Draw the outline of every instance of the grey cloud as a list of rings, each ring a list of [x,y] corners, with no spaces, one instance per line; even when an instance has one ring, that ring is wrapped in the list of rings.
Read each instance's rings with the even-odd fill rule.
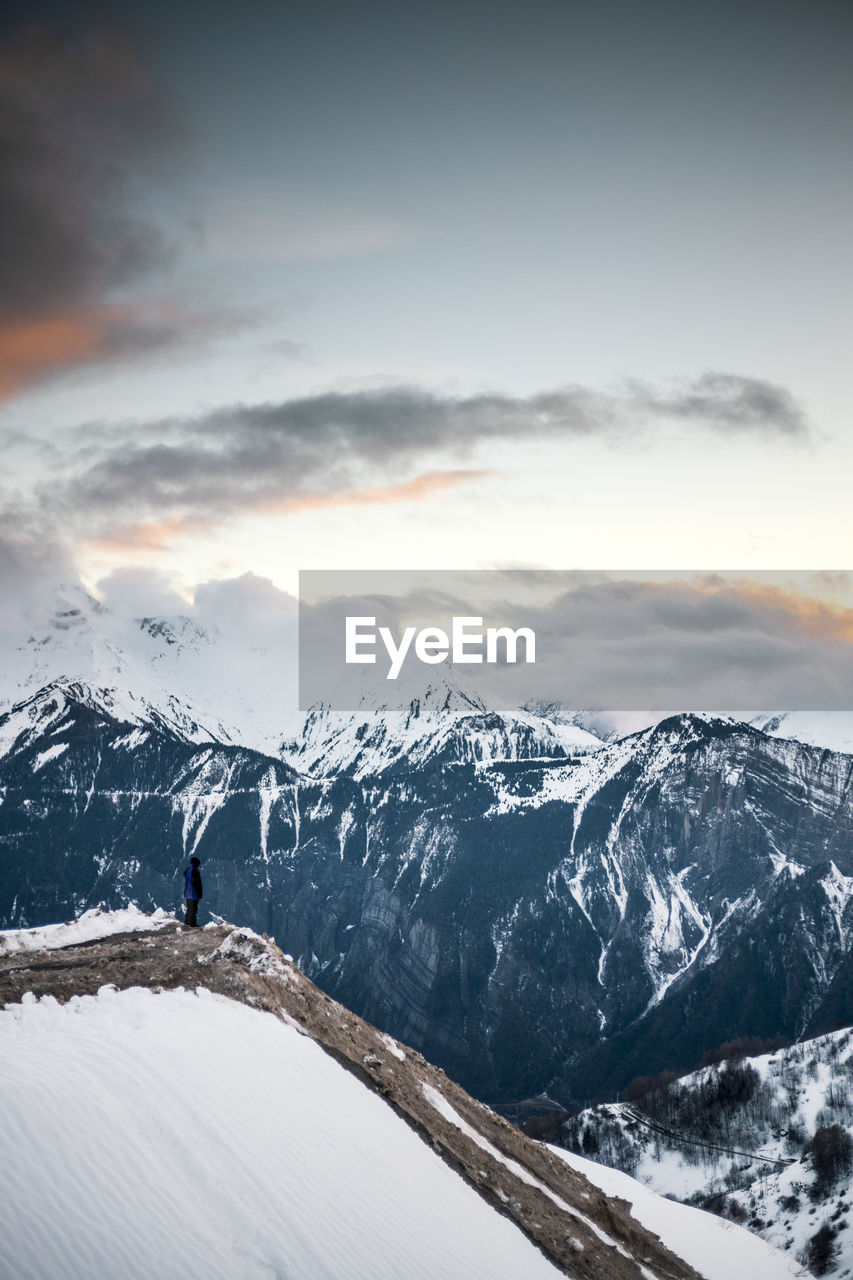
[[[151,182],[186,155],[184,126],[162,90],[120,37],[98,34],[61,39],[40,28],[25,28],[0,41],[0,328],[8,329],[0,348],[0,400],[14,396],[35,382],[44,382],[91,364],[184,353],[187,347],[220,338],[257,322],[258,314],[231,305],[142,300],[136,295],[116,302],[116,287],[150,286],[186,245],[190,229],[167,236],[147,215],[138,213]],[[66,24],[78,29],[82,16],[76,9]]]
[[[195,616],[202,625],[214,625],[220,632],[254,647],[278,648],[283,655],[292,655],[297,617],[297,603],[294,597],[276,587],[270,579],[248,572],[237,578],[212,580],[196,586],[194,597]]]
[[[536,664],[498,667],[459,666],[454,674],[464,684],[513,704],[558,702],[567,707],[605,711],[671,711],[853,710],[853,647],[849,639],[849,620],[808,593],[816,583],[812,575],[670,575],[557,573],[510,577],[500,573],[475,575],[434,574],[406,575],[354,574],[314,575],[323,586],[319,602],[302,606],[302,667],[300,673],[305,704],[330,695],[342,709],[357,705],[367,689],[381,705],[411,697],[411,680],[397,686],[385,680],[385,668],[344,667],[340,657],[345,615],[375,616],[400,634],[404,625],[418,619],[449,629],[452,616],[482,616],[485,626],[531,627],[536,633]],[[550,587],[550,598],[531,604],[530,585],[540,594]],[[420,673],[425,681],[444,672],[444,668],[428,668]]]
[[[108,289],[167,263],[170,249],[160,231],[133,211],[132,168],[143,162],[158,163],[180,135],[180,128],[128,48],[116,39],[98,36],[67,43],[40,29],[29,28],[0,42],[0,205],[4,209],[0,233],[0,318],[9,321],[35,317],[99,300]]]
[[[284,337],[266,345],[265,352],[275,356],[282,356],[290,360],[300,360],[304,358],[308,350],[307,345]]]
[[[37,617],[45,602],[63,584],[76,581],[77,575],[67,548],[50,522],[39,518],[31,511],[15,505],[0,506],[0,594],[2,601],[0,612],[0,644],[3,648],[6,665],[3,675],[8,677],[14,667],[16,647],[29,632],[33,616]]]
[[[604,583],[579,597],[568,594],[540,617],[544,661],[536,678],[551,687],[562,686],[560,696],[576,705],[625,710],[650,708],[723,710],[757,709],[853,709],[853,651],[838,630],[830,613],[816,604],[805,621],[796,597],[784,592],[757,592],[748,583],[724,583],[709,591],[697,583],[677,582],[666,584]]]
[[[236,578],[214,579],[196,585],[191,603],[177,592],[167,574],[151,567],[123,567],[115,570],[96,584],[98,596],[110,612],[122,618],[139,618],[145,616],[188,617],[203,628],[225,636],[245,651],[264,649],[276,653],[283,668],[295,659],[297,603],[294,597],[276,587],[270,579],[248,572]]]
[[[40,518],[29,508],[8,504],[0,510],[0,588],[4,593],[4,606],[8,606],[12,594],[26,592],[32,586],[47,579],[60,580],[74,575],[71,558],[67,548],[51,523]]]
[[[71,488],[73,500],[102,511],[124,506],[161,512],[209,511],[212,503],[225,513],[266,500],[296,498],[307,493],[340,491],[353,487],[368,469],[373,483],[377,466],[388,473],[443,450],[466,455],[481,441],[592,433],[595,422],[589,393],[577,388],[523,400],[493,395],[454,400],[412,387],[345,393],[330,393],[279,404],[223,409],[199,419],[148,424],[91,460]]]
[[[672,399],[633,385],[618,393],[602,394],[581,386],[568,386],[522,398],[496,394],[454,398],[408,386],[324,394],[272,404],[224,408],[195,419],[175,419],[118,429],[91,428],[80,436],[82,447],[76,459],[65,460],[77,473],[66,492],[69,502],[106,515],[118,509],[133,518],[149,515],[234,513],[240,509],[312,495],[345,492],[363,485],[409,477],[413,467],[436,466],[438,456],[469,457],[477,447],[500,441],[566,440],[595,437],[615,440],[635,434],[638,403],[652,417],[711,427],[776,433],[782,440],[808,434],[806,415],[784,388],[731,375],[705,374]]]
[[[310,261],[369,255],[406,246],[417,240],[420,232],[414,224],[350,207],[337,207],[298,196],[285,185],[268,181],[254,184],[252,191],[214,191],[210,193],[203,234],[204,245],[218,260]]]
[[[184,614],[190,611],[187,603],[173,587],[167,575],[160,571],[144,567],[125,567],[115,570],[96,584],[98,595],[105,606],[113,613],[122,617],[137,618],[143,616],[170,616]]]
[[[691,383],[668,395],[663,395],[640,383],[631,383],[632,394],[638,407],[651,415],[689,423],[698,422],[726,432],[762,431],[777,436],[805,439],[809,434],[809,423],[802,408],[785,388],[760,379],[719,372],[706,372]]]

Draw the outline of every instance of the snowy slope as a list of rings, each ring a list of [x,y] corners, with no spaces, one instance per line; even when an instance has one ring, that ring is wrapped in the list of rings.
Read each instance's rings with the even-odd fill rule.
[[[850,1185],[853,1174],[853,1033],[847,1028],[740,1062],[716,1064],[685,1076],[629,1104],[611,1104],[584,1111],[567,1123],[566,1142],[591,1152],[600,1163],[631,1172],[638,1182],[657,1193],[712,1206],[730,1218],[746,1223],[765,1240],[796,1259],[805,1260],[815,1234],[824,1227],[831,1235],[831,1259],[826,1274],[849,1274],[853,1269],[853,1238]],[[812,1149],[816,1133],[833,1134],[838,1151],[837,1166],[821,1172]],[[610,1168],[593,1179],[600,1182],[614,1175]]]
[[[305,1280],[398,1280],[402,1276],[475,1280],[542,1280],[560,1274],[511,1223],[494,1212],[377,1097],[297,1030],[266,1014],[205,991],[161,993],[104,990],[96,997],[75,997],[66,1005],[31,999],[0,1014],[0,1123],[14,1167],[0,1204],[0,1273],[22,1280],[181,1275],[207,1280],[289,1275]]]
[[[564,1160],[609,1195],[628,1201],[637,1220],[664,1240],[677,1253],[709,1280],[739,1280],[742,1276],[754,1280],[779,1280],[783,1277],[806,1277],[809,1273],[793,1259],[785,1257],[776,1249],[744,1229],[711,1214],[667,1199],[625,1174],[556,1147],[551,1147]]]
[[[174,923],[174,919],[161,909],[147,914],[134,905],[120,910],[109,912],[95,908],[87,911],[74,920],[28,929],[8,930],[0,933],[0,955],[22,952],[33,952],[56,949],[132,931],[155,931]]]
[[[21,1280],[74,1280],[101,1276],[293,1277],[299,1280],[478,1280],[532,1280],[562,1274],[641,1280],[720,1280],[719,1262],[696,1255],[696,1271],[684,1266],[683,1210],[648,1194],[647,1210],[663,1242],[678,1241],[678,1253],[667,1252],[624,1211],[554,1155],[475,1102],[412,1051],[376,1031],[316,990],[271,941],[224,924],[187,932],[157,918],[147,934],[117,913],[99,919],[100,938],[91,940],[93,920],[63,925],[66,950],[54,949],[46,965],[30,953],[28,970],[0,954],[0,1000],[19,992],[0,1014],[0,1115],[7,1166],[4,1197],[0,1198],[0,1273]],[[785,1280],[792,1274],[787,1259],[763,1245],[757,1270],[755,1243],[736,1231],[719,1244],[720,1223],[698,1213],[693,1234],[710,1242],[736,1275]],[[186,973],[206,983],[193,992],[173,983]],[[95,984],[111,972],[123,988]]]

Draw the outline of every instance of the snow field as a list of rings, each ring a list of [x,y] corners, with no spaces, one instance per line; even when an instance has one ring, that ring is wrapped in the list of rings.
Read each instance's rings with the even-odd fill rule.
[[[513,1224],[494,1211],[381,1100],[307,1037],[272,1016],[203,990],[160,993],[102,988],[97,997],[75,997],[66,1004],[30,997],[0,1013],[0,1131],[4,1136],[5,1188],[0,1203],[0,1274],[20,1280],[101,1280],[180,1276],[222,1280],[260,1277],[287,1280],[543,1280],[560,1274]]]

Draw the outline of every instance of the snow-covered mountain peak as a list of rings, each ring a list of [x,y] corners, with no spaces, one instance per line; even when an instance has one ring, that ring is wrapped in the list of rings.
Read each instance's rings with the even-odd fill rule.
[[[81,681],[54,681],[14,705],[0,716],[0,756],[12,755],[28,748],[41,738],[47,742],[69,728],[76,714],[81,710],[92,712],[108,720],[165,733],[185,743],[229,742],[220,725],[212,729],[198,723],[185,705],[176,699],[167,699],[157,705],[120,688],[91,686]]]
[[[545,717],[519,708],[493,706],[452,673],[418,689],[406,706],[373,707],[369,700],[356,712],[334,711],[324,704],[317,704],[308,710],[299,736],[282,743],[282,755],[304,771],[329,775],[344,772],[358,778],[394,770],[419,768],[428,763],[459,761],[487,763],[492,761],[566,757],[599,749],[603,743],[591,733],[570,723],[557,723]]]
[[[136,620],[140,631],[169,646],[190,646],[197,651],[203,646],[213,644],[218,638],[186,615],[176,615],[169,617],[145,616]]]
[[[667,740],[685,742],[689,740],[699,741],[714,739],[727,734],[741,723],[726,715],[696,711],[682,711],[665,717],[653,724],[645,733],[649,741]]]
[[[281,655],[245,647],[188,616],[127,618],[114,614],[80,586],[63,586],[29,601],[26,611],[6,625],[0,655],[0,713],[25,701],[42,689],[65,685],[85,688],[94,702],[131,722],[165,723],[192,740],[237,743],[274,754],[284,731],[294,723],[296,700],[294,674],[282,669]]]

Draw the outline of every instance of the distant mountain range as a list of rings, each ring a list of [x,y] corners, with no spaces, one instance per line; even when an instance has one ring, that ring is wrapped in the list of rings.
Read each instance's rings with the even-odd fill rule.
[[[853,756],[778,737],[727,717],[681,715],[607,743],[556,709],[494,709],[451,680],[428,689],[403,712],[336,714],[320,706],[300,718],[270,677],[273,655],[248,656],[187,620],[119,623],[84,596],[70,597],[20,643],[6,669],[6,711],[0,718],[0,924],[22,926],[63,918],[95,904],[175,905],[189,854],[202,858],[206,909],[274,934],[320,986],[378,1025],[412,1044],[486,1101],[511,1101],[546,1090],[561,1102],[609,1096],[638,1073],[692,1066],[707,1048],[739,1035],[798,1035],[847,1017],[853,931]]]

